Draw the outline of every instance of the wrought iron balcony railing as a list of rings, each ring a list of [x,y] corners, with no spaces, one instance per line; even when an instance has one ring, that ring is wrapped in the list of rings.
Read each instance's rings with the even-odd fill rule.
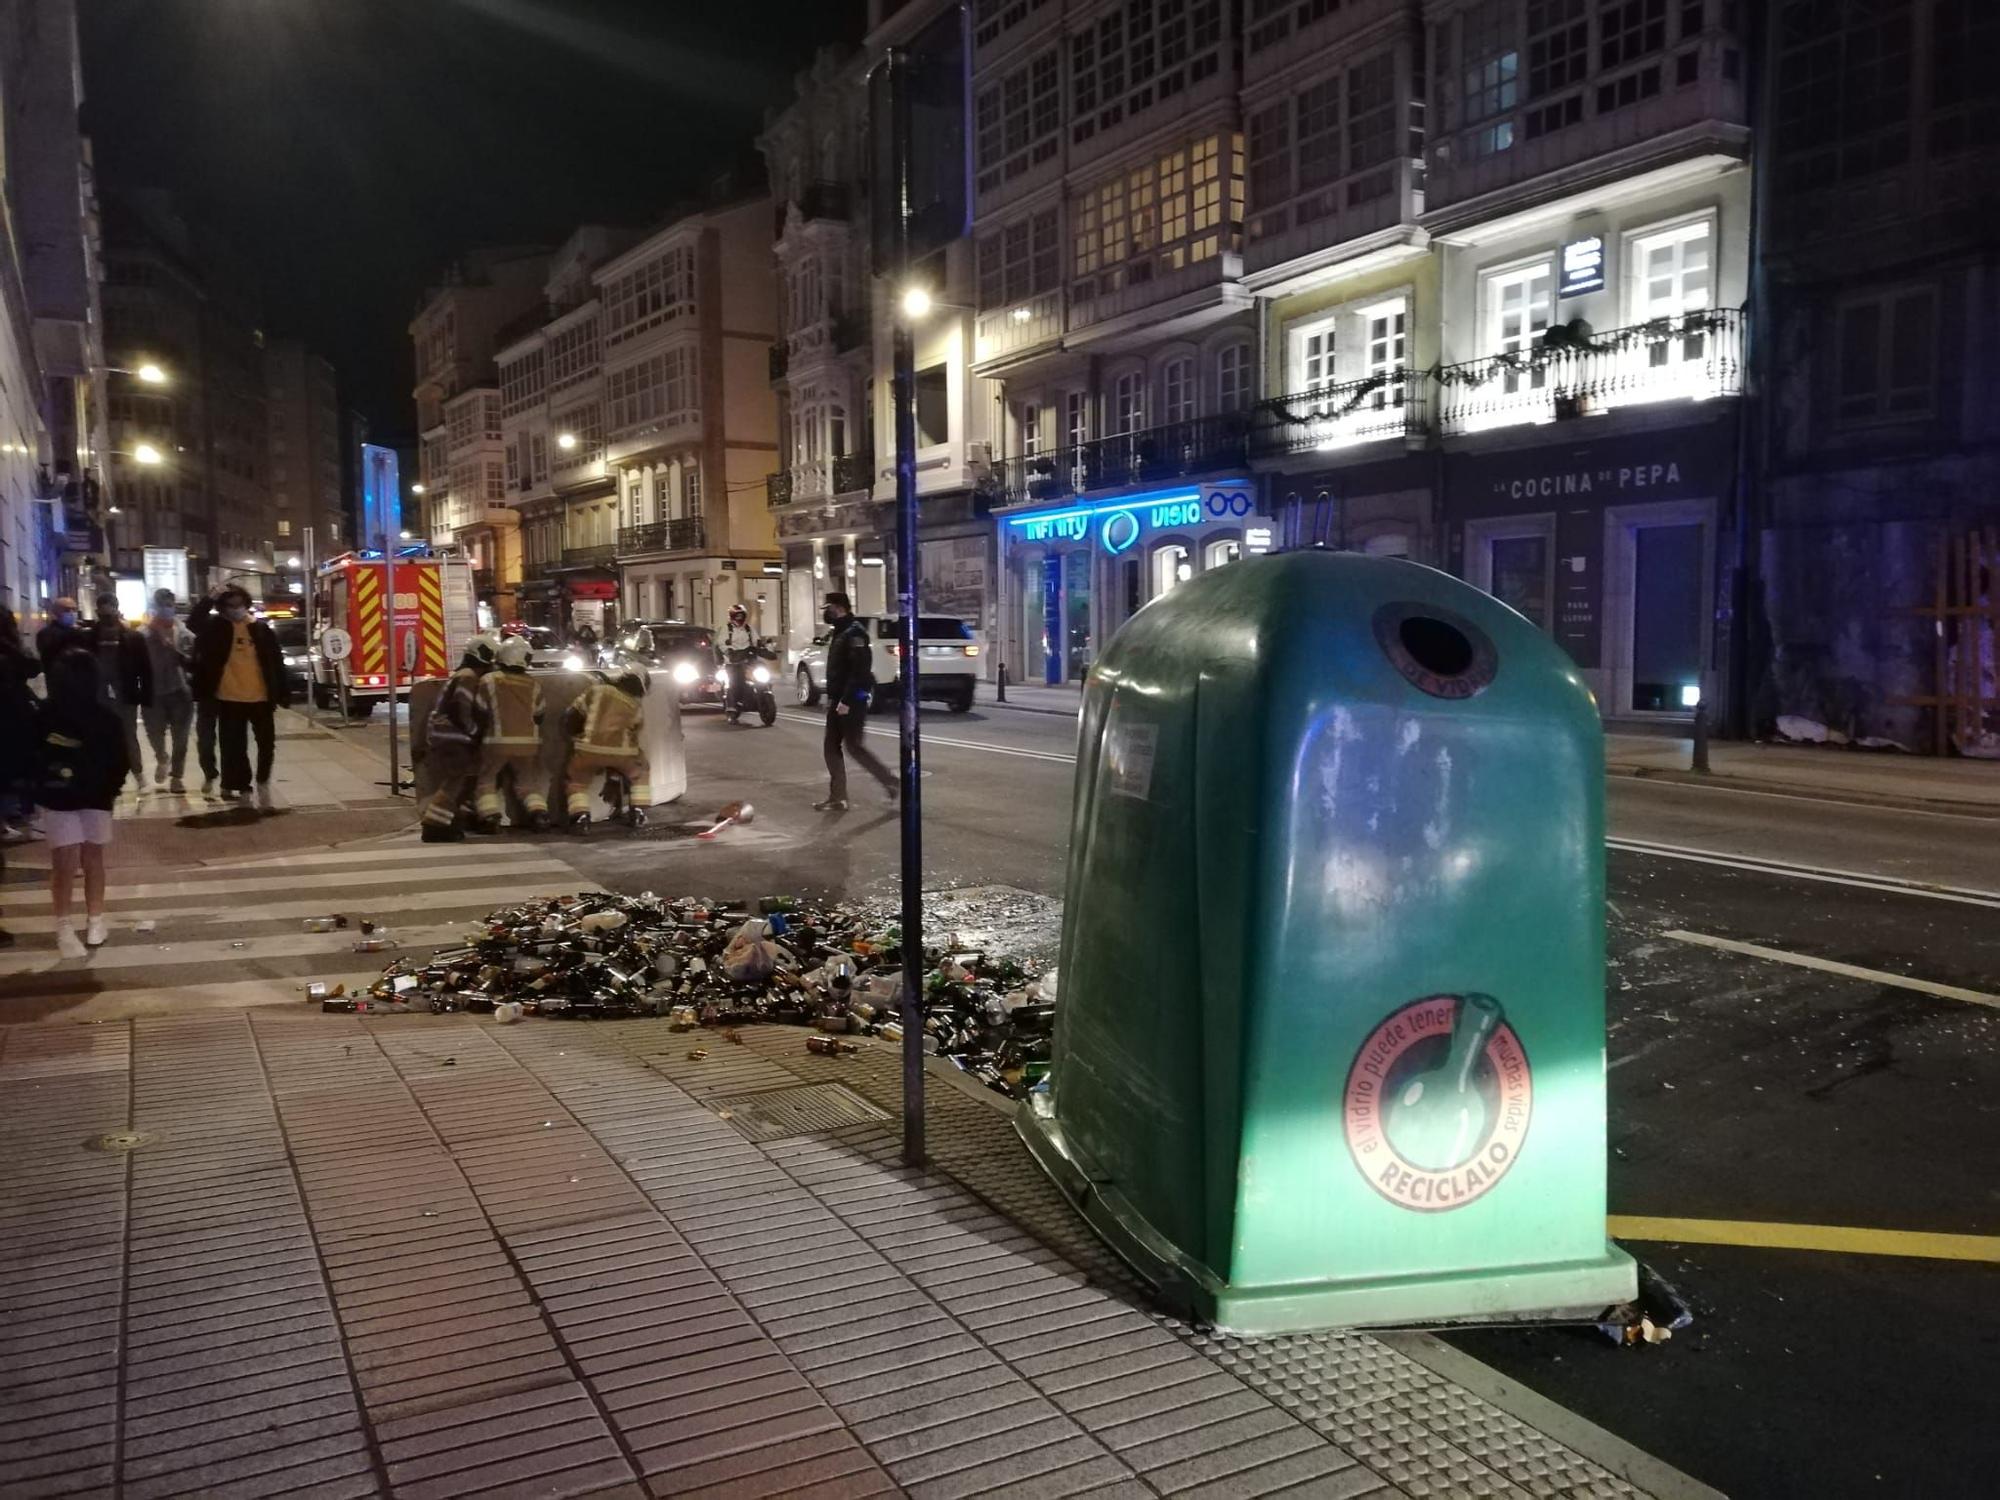
[[[1550,330],[1535,347],[1437,368],[1439,416],[1444,431],[1458,433],[1593,414],[1628,406],[1679,399],[1692,400],[1739,394],[1742,388],[1744,312],[1735,308],[1694,311],[1599,333],[1561,327]]]
[[[616,552],[624,556],[643,553],[700,550],[705,546],[705,525],[702,517],[689,517],[676,520],[657,521],[620,529]]]
[[[836,495],[872,489],[875,476],[875,464],[873,453],[855,453],[836,457],[832,464],[832,490]]]
[[[1240,467],[1247,459],[1248,420],[1246,414],[1223,414],[1116,435],[1041,454],[1010,458],[995,464],[985,484],[1000,505],[1057,498]]]
[[[1352,445],[1388,438],[1422,437],[1425,432],[1425,381],[1421,374],[1398,368],[1357,380],[1324,385],[1262,401],[1253,409],[1250,448],[1258,457],[1338,450]]]
[[[615,561],[618,548],[613,544],[598,544],[588,546],[564,548],[562,562],[564,568],[607,565]]]

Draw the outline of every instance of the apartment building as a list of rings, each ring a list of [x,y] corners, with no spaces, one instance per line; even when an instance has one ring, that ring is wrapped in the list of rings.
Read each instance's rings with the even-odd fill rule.
[[[972,371],[995,389],[1003,453],[993,467],[999,582],[994,641],[1012,674],[1053,683],[1080,679],[1110,634],[1135,610],[1202,571],[1270,543],[1245,440],[1256,389],[1256,310],[1244,276],[1245,155],[1240,103],[1242,7],[1216,0],[1134,5],[1124,0],[979,5],[973,12],[972,111],[975,200]]]
[[[414,349],[419,463],[411,492],[423,498],[417,527],[433,546],[459,548],[474,562],[476,597],[496,619],[514,616],[519,561],[518,514],[509,504],[495,354],[523,318],[540,318],[549,277],[550,254],[542,247],[488,247],[470,252],[449,269],[442,283],[427,293],[409,329]],[[359,538],[362,545],[381,545],[395,538]]]
[[[769,367],[778,396],[782,467],[772,478],[768,496],[783,554],[783,631],[790,648],[800,649],[822,630],[820,598],[828,590],[846,591],[864,615],[892,610],[898,594],[893,422],[893,326],[906,286],[890,284],[890,268],[874,265],[869,233],[872,175],[865,80],[890,47],[909,43],[950,6],[937,0],[898,4],[875,0],[860,50],[827,52],[799,77],[795,102],[769,122],[761,141],[775,200],[781,327]],[[975,269],[971,244],[958,242],[911,270],[910,280],[930,297],[929,311],[913,320],[920,609],[959,617],[988,633],[995,623],[991,469],[999,418],[991,394],[970,365]]]
[[[2000,755],[2000,651],[1989,615],[2000,556],[2000,274],[1990,186],[2000,178],[2000,9],[1970,0],[1890,0],[1864,7],[1788,3],[1767,7],[1768,86],[1759,122],[1760,164],[1769,204],[1763,240],[1763,302],[1770,310],[1757,364],[1764,391],[1762,501],[1750,637],[1753,723],[1796,714],[1860,738],[1877,735],[1925,752]]]
[[[268,475],[269,549],[283,569],[302,582],[303,572],[289,566],[289,558],[299,556],[303,567],[305,534],[310,529],[316,555],[323,558],[353,546],[344,489],[342,417],[333,365],[294,339],[267,339],[264,351],[269,468]]]
[[[680,216],[593,274],[603,308],[605,461],[617,490],[615,545],[626,617],[719,624],[733,604],[743,604],[758,633],[778,634],[781,614],[773,520],[766,502],[769,478],[778,466],[776,403],[768,373],[768,352],[778,327],[771,245],[772,201],[762,193]]]

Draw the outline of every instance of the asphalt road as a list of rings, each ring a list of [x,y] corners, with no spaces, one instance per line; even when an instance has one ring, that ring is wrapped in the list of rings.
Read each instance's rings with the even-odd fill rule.
[[[1618,778],[1610,786],[1608,1040],[1612,1213],[1625,1215],[1993,1236],[2000,1233],[2000,1009],[1904,988],[1898,978],[2000,994],[2000,823]],[[2000,1308],[1994,1264],[1854,1253],[1633,1242],[1629,1248],[1682,1289],[1698,1320],[1666,1346],[1618,1349],[1582,1330],[1487,1330],[1453,1335],[1466,1351],[1708,1483],[1737,1496],[1988,1495],[2000,1451],[1992,1378],[2000,1363]],[[844,817],[811,812],[824,787],[817,716],[788,708],[775,727],[729,726],[713,715],[689,716],[690,796],[637,840],[606,832],[564,846],[584,872],[617,888],[749,894],[781,890],[893,899],[897,878],[897,820],[863,776]],[[969,715],[924,712],[927,884],[1005,884],[1060,897],[1070,803],[1073,720],[984,705]],[[706,845],[671,827],[739,798],[756,804],[756,822]],[[1855,967],[1859,977],[1712,944],[1716,941]],[[893,764],[893,717],[870,730]]]

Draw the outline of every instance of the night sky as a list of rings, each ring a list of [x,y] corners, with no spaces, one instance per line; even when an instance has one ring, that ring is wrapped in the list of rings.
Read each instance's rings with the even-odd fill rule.
[[[87,126],[104,188],[168,188],[186,217],[226,245],[249,274],[268,330],[303,339],[337,365],[344,399],[390,437],[413,427],[408,322],[419,296],[459,251],[484,243],[557,243],[580,222],[648,224],[736,161],[756,161],[752,143],[766,107],[789,99],[792,78],[823,42],[860,38],[866,0],[81,0]]]

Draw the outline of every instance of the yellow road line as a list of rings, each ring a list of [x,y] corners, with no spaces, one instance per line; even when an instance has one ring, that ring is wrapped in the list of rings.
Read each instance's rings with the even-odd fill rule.
[[[1606,1220],[1609,1236],[1623,1240],[1743,1246],[1766,1249],[1795,1249],[1841,1253],[2000,1263],[2000,1237],[1859,1228],[1837,1226],[1612,1215]]]
[[[1993,994],[1767,947],[1760,945],[1682,930],[1668,930],[1661,935],[1677,941],[1931,995],[2000,1009],[2000,995]]]

